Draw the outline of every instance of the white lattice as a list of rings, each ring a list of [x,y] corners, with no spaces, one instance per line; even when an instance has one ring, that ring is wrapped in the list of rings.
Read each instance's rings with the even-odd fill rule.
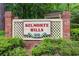
[[[53,35],[50,35],[54,38],[60,38],[61,36],[61,22],[59,21],[52,21],[51,24],[52,22],[51,27],[51,34]]]
[[[63,37],[62,33],[63,35],[63,31],[62,20],[60,19],[44,19],[46,20],[50,20],[51,22],[51,27],[50,31],[51,29],[51,33],[50,37],[55,38],[59,38]],[[29,39],[31,37],[25,36],[24,35],[23,22],[28,20],[13,20],[13,30],[12,34],[13,32],[13,37],[15,37],[28,38]],[[28,19],[31,20],[33,19]],[[44,20],[43,18],[42,20]],[[41,21],[41,20],[40,19],[40,21]]]
[[[23,22],[14,22],[14,31],[13,29],[14,33],[14,37],[23,37]]]

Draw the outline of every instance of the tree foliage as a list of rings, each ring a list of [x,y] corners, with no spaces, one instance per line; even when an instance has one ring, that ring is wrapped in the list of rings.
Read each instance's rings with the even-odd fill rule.
[[[44,15],[51,12],[56,12],[60,11],[61,12],[66,11],[66,10],[71,12],[72,15],[71,20],[72,22],[76,22],[79,23],[79,22],[76,21],[79,19],[78,16],[79,16],[78,12],[79,14],[79,4],[74,4],[76,3],[71,4],[67,3],[60,3],[62,4],[58,3],[23,3],[19,4],[15,3],[13,4],[6,4],[6,6],[5,10],[8,10],[9,12],[9,10],[13,12],[15,16],[19,16],[19,18],[28,19],[36,19],[34,18],[38,19],[36,18],[40,19],[38,18],[44,18]]]
[[[67,8],[66,9],[67,5],[68,4],[56,4],[58,3],[50,4],[46,4],[48,3],[42,4],[32,4],[34,3],[28,4],[29,3],[25,4],[6,4],[6,10],[8,10],[12,11],[15,15],[20,17],[21,18],[44,18],[44,14],[51,12],[62,11],[66,10]]]

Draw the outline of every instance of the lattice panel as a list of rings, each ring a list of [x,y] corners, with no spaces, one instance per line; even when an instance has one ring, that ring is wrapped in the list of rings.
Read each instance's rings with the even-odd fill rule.
[[[20,38],[24,37],[23,34],[23,22],[14,22],[14,26],[13,24],[14,28],[14,31],[13,29],[14,35],[14,37],[22,37]]]
[[[51,33],[52,35],[51,34],[52,38],[61,38],[61,21],[54,21],[52,22],[51,23]]]
[[[22,22],[16,21],[13,23],[13,29],[14,35],[12,36],[16,37],[25,38],[30,38],[28,36],[24,36],[23,29],[24,31],[23,26],[23,20]]]
[[[19,21],[21,22],[15,20],[13,23],[13,36],[15,37],[28,38],[30,38],[28,36],[24,36],[24,34],[23,31],[24,33],[23,29],[24,31],[23,26],[23,21]],[[51,21],[51,36],[50,37],[54,38],[58,39],[56,38],[61,38],[61,30],[62,24],[61,26],[61,21]]]

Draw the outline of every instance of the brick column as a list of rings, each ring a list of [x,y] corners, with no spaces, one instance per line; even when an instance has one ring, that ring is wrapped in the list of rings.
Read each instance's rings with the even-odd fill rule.
[[[6,11],[5,14],[5,36],[7,37],[11,37],[12,35],[12,18],[13,20],[12,12],[8,11]]]
[[[70,15],[71,17],[70,12],[66,11],[65,10],[62,14],[63,24],[63,37],[66,39],[70,39]]]

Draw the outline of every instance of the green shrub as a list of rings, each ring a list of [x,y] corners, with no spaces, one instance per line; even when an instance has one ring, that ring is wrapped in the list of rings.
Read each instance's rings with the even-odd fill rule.
[[[0,30],[0,36],[4,36],[5,32],[2,30]]]
[[[73,28],[79,28],[79,24],[71,24],[71,28],[75,29]]]
[[[38,56],[41,55],[54,55],[58,53],[59,51],[60,50],[58,45],[56,44],[60,44],[62,40],[54,40],[50,38],[46,38],[40,43],[41,44],[36,47],[32,49],[32,55]]]
[[[8,43],[8,39],[7,41],[6,38],[0,37],[0,55],[4,53],[6,51],[11,48],[12,44],[11,46],[11,43]]]
[[[39,46],[38,44],[38,47],[33,48],[32,53],[32,55],[37,55],[35,56],[44,55],[49,55],[53,54],[52,49],[53,49],[52,46],[52,40],[48,38],[47,38],[43,40]]]
[[[65,40],[66,41],[62,41],[60,45],[59,43],[59,49],[60,47],[59,54],[65,56],[70,56],[75,55],[73,56],[79,55],[79,41],[77,41]]]
[[[72,47],[79,47],[79,41],[72,41]]]
[[[23,47],[23,40],[20,38],[12,38],[7,42],[11,43],[14,47]]]
[[[8,38],[0,37],[0,47],[14,47],[12,48],[17,47],[22,47],[23,45],[23,40],[19,38]],[[4,43],[5,43],[5,44],[4,45]]]
[[[25,52],[26,53],[23,47],[23,43],[22,39],[18,38],[7,38],[1,37],[0,40],[0,55],[5,56],[11,56],[9,55],[16,56],[17,55],[18,56],[22,55],[23,57],[24,53],[26,56]]]
[[[76,29],[71,29],[71,39],[74,40],[78,41],[79,39],[79,28],[74,28]]]
[[[65,56],[70,56],[75,55],[73,56],[79,55],[79,41],[77,41],[65,40],[66,41],[62,41],[61,44],[59,44],[60,49],[59,54]]]
[[[38,56],[41,55],[51,55],[49,56],[54,55],[59,55],[66,56],[79,55],[79,41],[74,41],[62,39],[57,40],[49,39],[50,38],[46,39],[48,38],[45,39],[40,43],[41,44],[36,47],[32,49],[32,55]],[[78,48],[75,48],[76,47]],[[75,52],[75,50],[76,50],[76,51]]]
[[[72,45],[72,41],[70,40],[65,40],[63,39],[60,44],[57,45],[61,48],[68,48],[72,47],[71,43]]]
[[[27,56],[26,51],[25,49],[21,47],[16,47],[18,48],[15,48],[11,50],[9,50],[2,54],[5,56]]]
[[[60,55],[65,56],[71,56],[72,55],[71,48],[61,48],[61,50],[59,52]]]
[[[73,47],[71,51],[72,51],[72,56],[79,56],[79,47]]]

